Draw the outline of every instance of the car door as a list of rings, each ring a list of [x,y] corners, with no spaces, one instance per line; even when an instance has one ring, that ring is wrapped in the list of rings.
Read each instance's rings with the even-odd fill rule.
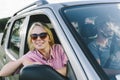
[[[23,26],[25,21],[25,17],[20,18],[14,19],[14,17],[9,27],[8,28],[7,33],[4,35],[6,36],[4,40],[6,41],[3,41],[4,45],[4,47],[3,45],[5,52],[4,50],[5,54],[3,57],[4,63],[4,64],[8,63],[10,61],[18,59],[23,52],[21,52],[25,49],[23,49],[24,45],[21,45],[24,43],[23,39],[24,41],[24,36],[25,28],[24,30],[25,26]],[[13,75],[11,76],[5,77],[5,80],[18,80],[18,75]]]

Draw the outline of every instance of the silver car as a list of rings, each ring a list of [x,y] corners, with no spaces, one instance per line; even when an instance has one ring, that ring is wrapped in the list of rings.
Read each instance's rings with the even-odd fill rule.
[[[22,56],[28,51],[27,40],[26,40],[29,28],[33,22],[43,22],[47,24],[53,32],[55,40],[55,43],[58,43],[62,45],[64,49],[69,60],[67,66],[67,80],[116,80],[120,80],[120,0],[115,0],[103,1],[99,0],[93,1],[80,1],[74,2],[58,3],[50,4],[45,1],[40,0],[22,9],[14,14],[7,23],[4,32],[1,42],[0,49],[0,66],[1,68],[8,62],[12,60],[16,60]],[[43,79],[46,80],[66,80],[64,77],[57,73],[53,70],[49,68],[48,66],[44,67],[45,71],[43,71],[41,75],[40,74],[41,72],[38,70],[42,67],[39,67],[38,69],[33,66],[28,66],[27,69],[22,69],[24,73],[18,73],[7,77],[3,77],[0,79],[5,80],[28,80],[24,78],[26,77],[26,76],[24,72],[28,71],[30,73],[26,75],[30,77],[36,75],[41,76],[45,78],[48,78],[48,76],[52,76],[52,77],[48,79]],[[97,41],[100,34],[108,39],[103,43],[108,43],[105,45],[100,44],[102,40],[98,40],[100,41],[97,45],[90,46],[93,42]],[[103,25],[105,20],[111,22],[109,23],[105,23],[105,25]],[[45,70],[47,69],[45,68],[50,69],[50,72]],[[105,26],[109,26],[106,29]]]

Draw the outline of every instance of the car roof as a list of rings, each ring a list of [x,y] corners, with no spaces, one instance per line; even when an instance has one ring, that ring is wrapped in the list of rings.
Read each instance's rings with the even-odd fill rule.
[[[67,6],[72,6],[77,5],[80,4],[78,5],[89,4],[93,4],[106,3],[116,3],[120,2],[120,0],[80,0],[82,1],[77,1],[69,2],[61,3],[59,4],[63,4]]]
[[[19,13],[23,13],[24,11],[24,13],[32,10],[44,7],[48,7],[53,9],[54,8],[59,8],[59,9],[63,7],[67,7],[71,6],[80,5],[93,4],[99,4],[112,3],[119,3],[120,1],[120,0],[113,0],[115,1],[111,0],[93,0],[89,1],[91,0],[85,1],[84,0],[78,1],[67,2],[57,3],[49,3],[44,0],[39,0],[29,5],[15,13],[13,16],[17,15]],[[36,7],[29,9],[30,7],[35,6],[36,4]],[[43,3],[40,2],[43,1]],[[28,9],[28,10],[27,11],[27,9]]]

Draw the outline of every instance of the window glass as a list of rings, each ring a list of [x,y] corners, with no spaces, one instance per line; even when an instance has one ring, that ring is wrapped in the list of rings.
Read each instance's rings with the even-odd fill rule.
[[[72,23],[71,24],[76,32],[75,36],[79,35],[79,37],[74,37],[77,39],[75,40],[80,40],[84,42],[84,45],[88,48],[84,50],[90,49],[89,50],[88,52],[91,53],[96,60],[99,65],[100,65],[110,78],[112,80],[116,80],[116,76],[119,74],[120,74],[120,39],[120,19],[120,4],[100,4],[95,5],[77,6],[66,8],[64,9],[64,13],[63,13],[67,19],[68,23]],[[71,26],[69,26],[70,28],[71,30]],[[114,74],[111,74],[112,73]]]
[[[1,45],[3,45],[3,43],[4,43],[7,30],[10,24],[11,23],[8,23],[5,28],[4,31],[4,33],[1,41]]]
[[[9,42],[10,40],[9,45],[9,49],[13,51],[15,54],[19,55],[19,52],[21,40],[21,35],[20,30],[24,19],[18,19],[20,20],[16,20],[13,25],[11,30],[11,34],[10,38]]]

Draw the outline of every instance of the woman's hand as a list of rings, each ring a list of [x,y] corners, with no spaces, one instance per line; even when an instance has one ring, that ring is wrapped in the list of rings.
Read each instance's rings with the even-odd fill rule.
[[[63,68],[55,70],[64,76],[66,76],[67,69],[65,65]]]

